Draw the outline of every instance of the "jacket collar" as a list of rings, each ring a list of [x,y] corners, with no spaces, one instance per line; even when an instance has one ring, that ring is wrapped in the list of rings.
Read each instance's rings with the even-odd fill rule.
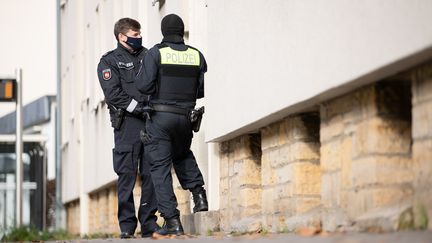
[[[184,44],[184,40],[182,36],[178,35],[167,35],[169,36],[164,36],[163,41],[162,39],[162,43],[166,42],[178,44]]]

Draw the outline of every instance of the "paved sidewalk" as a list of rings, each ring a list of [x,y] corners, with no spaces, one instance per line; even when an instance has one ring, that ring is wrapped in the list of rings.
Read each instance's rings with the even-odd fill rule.
[[[156,240],[159,242],[168,242],[172,243],[181,242],[202,242],[206,243],[219,242],[230,242],[241,243],[245,242],[252,243],[302,243],[432,243],[432,231],[412,231],[408,232],[386,233],[382,234],[362,233],[355,233],[337,234],[326,236],[320,236],[304,237],[293,234],[271,234],[263,236],[259,235],[231,236],[213,236],[183,237],[183,238]],[[124,240],[120,239],[106,239],[84,240],[62,241],[56,241],[59,242],[82,243],[110,243],[125,242],[129,243],[148,242],[157,242],[153,239],[142,239],[139,238],[135,239]]]

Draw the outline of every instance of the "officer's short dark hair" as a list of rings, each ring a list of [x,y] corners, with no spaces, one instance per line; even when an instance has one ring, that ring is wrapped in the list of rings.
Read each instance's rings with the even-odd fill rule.
[[[118,40],[118,34],[120,33],[125,34],[130,30],[136,31],[140,31],[141,27],[140,23],[137,21],[133,19],[129,18],[122,18],[115,23],[114,28],[114,34],[116,39]]]

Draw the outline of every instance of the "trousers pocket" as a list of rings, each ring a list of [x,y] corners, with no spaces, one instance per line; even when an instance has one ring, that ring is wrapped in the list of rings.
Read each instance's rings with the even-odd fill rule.
[[[118,174],[129,173],[133,173],[135,172],[134,159],[133,153],[134,149],[133,150],[133,145],[129,144],[125,145],[124,144],[122,145],[116,145],[114,149],[113,150],[113,165],[114,171]]]

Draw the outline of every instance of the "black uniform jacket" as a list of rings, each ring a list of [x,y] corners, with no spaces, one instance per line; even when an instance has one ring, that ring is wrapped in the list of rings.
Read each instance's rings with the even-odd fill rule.
[[[140,50],[132,54],[125,47],[118,43],[118,47],[115,49],[104,54],[100,60],[97,70],[99,81],[104,93],[106,102],[117,109],[123,109],[132,112],[138,102],[146,101],[146,96],[139,92],[134,83],[134,79],[137,74],[144,56],[147,51],[144,47]]]

